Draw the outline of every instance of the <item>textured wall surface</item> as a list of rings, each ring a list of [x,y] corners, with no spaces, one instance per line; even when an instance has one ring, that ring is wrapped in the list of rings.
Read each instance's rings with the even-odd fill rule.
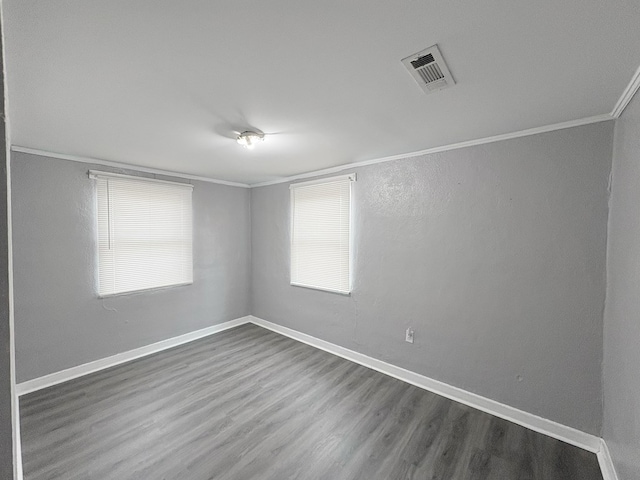
[[[610,206],[607,272],[607,294],[604,323],[604,420],[603,435],[613,458],[620,480],[631,480],[640,478],[640,94],[637,94],[616,123],[612,173],[612,192]]]
[[[592,434],[600,434],[602,413],[601,363],[602,359],[602,312],[604,308],[608,186],[614,123],[606,122],[410,159],[357,168],[358,180],[354,185],[354,285],[351,297],[289,286],[289,187],[283,184],[252,189],[252,313],[257,316],[383,360]],[[409,325],[415,329],[415,344],[404,343],[404,332]]]
[[[2,33],[0,32],[0,70],[0,479],[13,479],[13,462],[11,390],[11,358],[10,335],[9,297],[8,262],[7,197],[6,138],[4,107],[4,73],[2,55]]]
[[[104,167],[18,153],[13,153],[12,161],[14,269],[17,378],[20,382],[250,314],[249,294],[251,253],[250,193],[247,189],[193,181],[194,235],[194,281],[192,285],[101,299],[97,298],[97,264],[94,183],[86,177],[89,169],[112,170]]]

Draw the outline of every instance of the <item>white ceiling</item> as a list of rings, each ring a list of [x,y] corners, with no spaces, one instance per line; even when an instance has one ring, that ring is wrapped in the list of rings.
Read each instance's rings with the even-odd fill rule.
[[[245,183],[254,183],[338,165],[404,153],[551,124],[610,113],[640,63],[640,2],[636,0],[543,0],[529,1],[323,0],[222,1],[218,0],[3,0],[11,144],[15,145]],[[425,96],[399,60],[437,42],[458,84],[440,92]],[[266,132],[267,141],[251,152],[235,144],[234,132],[252,128]]]

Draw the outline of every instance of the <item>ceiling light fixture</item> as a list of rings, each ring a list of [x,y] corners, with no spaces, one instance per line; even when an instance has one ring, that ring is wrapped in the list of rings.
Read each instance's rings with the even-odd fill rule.
[[[257,143],[264,141],[264,134],[251,131],[245,131],[238,135],[237,139],[237,143],[248,149],[253,149]]]

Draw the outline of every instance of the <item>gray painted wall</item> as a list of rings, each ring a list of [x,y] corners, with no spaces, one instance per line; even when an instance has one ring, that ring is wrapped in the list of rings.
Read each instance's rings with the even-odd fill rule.
[[[637,94],[616,123],[612,173],[612,193],[610,203],[609,232],[607,270],[607,296],[604,321],[604,416],[603,436],[611,452],[620,480],[640,479],[640,94]]]
[[[94,198],[94,183],[87,178],[88,169],[113,170],[105,167],[18,153],[12,153],[12,184],[17,381],[21,382],[250,314],[249,294],[251,253],[250,192],[246,189],[195,181],[193,196],[194,220],[194,285],[102,299],[97,298]]]
[[[7,210],[7,185],[6,138],[4,107],[4,72],[2,54],[2,33],[0,30],[0,479],[13,479],[13,444],[11,394],[11,362],[9,296],[8,263],[8,233]]]
[[[252,189],[252,314],[541,416],[596,435],[600,434],[602,413],[601,373],[608,187],[614,122],[607,122],[355,169],[359,175],[354,187],[354,216],[355,248],[354,287],[351,297],[289,286],[289,184]],[[404,332],[409,325],[415,329],[415,344],[404,343]]]

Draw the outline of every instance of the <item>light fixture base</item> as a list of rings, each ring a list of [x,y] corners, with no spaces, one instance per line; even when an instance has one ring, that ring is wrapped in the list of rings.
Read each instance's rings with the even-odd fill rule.
[[[238,135],[237,139],[237,143],[245,148],[250,149],[254,149],[255,145],[263,141],[265,136],[263,133],[259,133],[254,131],[244,131]]]

